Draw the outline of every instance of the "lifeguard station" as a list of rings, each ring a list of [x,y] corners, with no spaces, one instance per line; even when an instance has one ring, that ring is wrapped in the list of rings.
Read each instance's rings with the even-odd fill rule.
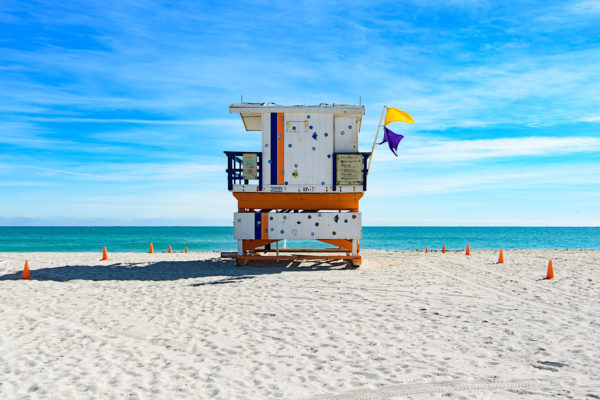
[[[367,188],[367,161],[371,153],[361,153],[358,149],[358,137],[365,108],[360,105],[285,106],[263,103],[243,103],[230,105],[230,113],[239,113],[246,130],[262,132],[260,150],[256,152],[244,152],[226,151],[227,159],[228,189],[238,201],[238,211],[234,215],[234,236],[238,243],[237,263],[241,265],[250,261],[287,260],[342,259],[356,266],[361,264],[359,241],[362,229],[359,201]],[[333,248],[296,249],[280,247],[278,242],[295,239],[316,240],[330,244]]]

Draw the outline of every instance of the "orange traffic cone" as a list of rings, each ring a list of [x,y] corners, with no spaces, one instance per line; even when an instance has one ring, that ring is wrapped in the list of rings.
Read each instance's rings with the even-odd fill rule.
[[[546,278],[544,279],[554,279],[554,275],[553,266],[552,260],[549,260],[547,272]]]
[[[425,253],[428,253],[428,249],[426,246]]]
[[[107,260],[110,258],[108,258],[106,246],[103,246],[103,251],[102,260]]]
[[[153,245],[151,241],[149,249],[149,253],[154,253]]]
[[[470,250],[469,244],[467,244],[466,249],[466,253],[464,253],[468,256],[470,256],[471,255]]]
[[[188,250],[186,246],[184,252],[187,253],[188,253]]]
[[[501,248],[500,251],[498,261],[497,263],[500,264],[500,263],[504,263],[503,251]]]
[[[443,246],[442,251],[442,253],[446,253],[446,249],[444,244]]]
[[[21,279],[25,280],[29,280],[31,279],[29,265],[28,260],[26,260],[24,265],[24,269],[22,274],[22,278]]]
[[[168,247],[168,253],[172,253],[172,249],[170,244]]]

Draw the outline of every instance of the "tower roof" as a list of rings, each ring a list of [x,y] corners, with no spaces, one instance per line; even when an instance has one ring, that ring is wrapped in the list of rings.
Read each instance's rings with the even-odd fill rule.
[[[360,120],[365,113],[365,108],[363,105],[333,104],[322,103],[318,105],[309,106],[303,105],[293,105],[287,106],[264,102],[266,103],[239,103],[230,105],[229,109],[231,113],[239,113],[243,121],[247,131],[259,131],[263,128],[261,119],[263,113],[287,112],[298,113],[323,113],[341,115],[357,115]]]

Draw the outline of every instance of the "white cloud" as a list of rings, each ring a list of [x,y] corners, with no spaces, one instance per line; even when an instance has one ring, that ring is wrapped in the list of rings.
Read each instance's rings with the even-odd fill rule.
[[[600,115],[595,115],[593,116],[589,116],[581,118],[581,121],[586,122],[600,122]]]
[[[211,118],[194,120],[183,120],[137,119],[109,118],[96,118],[74,117],[25,117],[24,120],[43,122],[64,122],[69,123],[73,122],[90,123],[120,123],[129,124],[152,125],[179,125],[202,126],[218,126],[239,127],[239,121],[230,118],[224,119]]]
[[[524,137],[518,138],[480,139],[474,140],[449,140],[438,138],[411,139],[401,142],[399,149],[399,157],[397,158],[390,153],[385,144],[380,146],[375,154],[373,162],[380,163],[394,161],[405,163],[429,163],[433,162],[446,163],[452,163],[469,162],[487,159],[533,156],[547,156],[586,152],[600,152],[600,138],[592,137]]]
[[[369,189],[367,193],[369,198],[382,199],[400,199],[416,196],[428,196],[432,199],[438,199],[440,204],[445,204],[441,195],[462,192],[469,192],[473,203],[480,201],[482,193],[491,190],[503,190],[509,195],[518,196],[522,193],[527,193],[526,197],[532,197],[531,191],[541,190],[546,192],[555,190],[560,192],[562,188],[568,187],[589,188],[600,184],[600,166],[590,163],[581,165],[563,165],[557,164],[533,166],[504,165],[494,165],[477,168],[449,168],[441,170],[436,173],[424,173],[419,170],[404,170],[393,177],[382,175],[376,170],[369,177]]]
[[[587,15],[587,16],[600,13],[600,3],[596,0],[586,0],[578,2],[573,4],[568,7],[573,13]]]
[[[194,181],[198,183],[220,178],[225,182],[226,176],[224,172],[226,162],[220,163],[208,158],[205,162],[193,163],[189,162],[179,163],[151,163],[119,164],[97,163],[90,165],[81,165],[71,164],[64,167],[48,167],[19,164],[0,164],[0,168],[10,169],[21,172],[25,169],[31,169],[43,172],[43,176],[56,175],[71,176],[75,179],[80,178],[88,182],[96,180],[156,185],[168,182],[179,182],[183,180]]]
[[[28,165],[21,165],[15,168],[28,168],[56,174],[72,175],[88,179],[99,180],[105,180],[114,181],[119,180],[108,176],[98,175],[66,170],[62,169],[57,169],[41,167]]]

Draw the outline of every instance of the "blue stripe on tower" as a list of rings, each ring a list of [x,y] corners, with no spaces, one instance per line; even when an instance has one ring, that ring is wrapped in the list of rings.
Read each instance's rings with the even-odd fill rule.
[[[270,184],[277,185],[277,179],[278,175],[277,166],[277,130],[278,124],[277,117],[277,113],[271,113],[271,121],[270,125],[271,133],[271,140],[269,145],[271,150],[270,158],[271,164]]]
[[[261,225],[262,217],[261,213],[254,213],[255,217],[255,239],[261,239]]]

